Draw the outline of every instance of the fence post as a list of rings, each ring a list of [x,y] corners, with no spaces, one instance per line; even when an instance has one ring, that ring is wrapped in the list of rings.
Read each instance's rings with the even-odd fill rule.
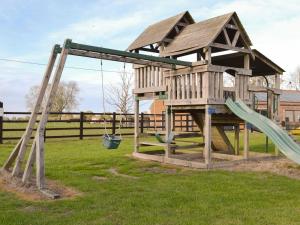
[[[84,112],[80,112],[80,132],[79,137],[80,135],[80,140],[84,139],[83,138],[83,131],[84,117]]]
[[[163,132],[165,125],[165,115],[162,111],[161,118],[161,129]]]
[[[4,103],[0,102],[0,144],[3,144],[3,117],[4,115],[3,104]]]
[[[190,115],[186,114],[186,132],[190,131],[189,130],[189,116]]]
[[[144,114],[142,111],[141,115],[140,126],[140,133],[143,133],[144,131]],[[150,127],[151,122],[149,125]]]
[[[116,112],[113,112],[112,123],[112,134],[115,134],[116,132]]]

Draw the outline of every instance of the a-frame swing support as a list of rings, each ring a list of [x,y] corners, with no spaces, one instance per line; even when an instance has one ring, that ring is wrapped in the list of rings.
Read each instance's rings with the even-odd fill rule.
[[[140,54],[88,45],[73,43],[71,39],[66,39],[62,48],[58,45],[55,45],[52,50],[48,63],[40,88],[38,96],[27,127],[22,137],[17,144],[4,164],[2,169],[11,173],[12,176],[22,178],[22,182],[24,183],[28,182],[32,174],[34,163],[36,166],[36,185],[41,190],[45,190],[45,165],[44,154],[45,150],[44,145],[44,132],[47,122],[53,99],[57,90],[65,64],[68,55],[87,57],[115,61],[144,65],[150,65],[173,69],[175,65],[186,66],[192,66],[192,63],[173,59],[159,57]],[[30,139],[37,121],[38,115],[42,108],[42,111],[33,142],[30,143]],[[25,165],[25,169],[23,169],[26,151],[30,144],[31,144],[31,147],[28,158]],[[47,98],[45,94],[52,74],[53,72],[53,78]],[[57,66],[55,67],[55,61],[59,53],[60,57]],[[45,106],[41,107],[43,100],[46,97]]]

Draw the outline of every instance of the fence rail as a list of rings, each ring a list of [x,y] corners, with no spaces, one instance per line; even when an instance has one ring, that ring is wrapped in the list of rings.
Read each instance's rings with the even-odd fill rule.
[[[45,140],[57,138],[75,138],[82,139],[90,137],[101,137],[104,133],[115,134],[120,133],[125,136],[134,134],[134,114],[127,114],[120,116],[117,112],[107,113],[77,112],[65,112],[59,113],[55,112],[51,112],[49,118],[45,132]],[[4,112],[0,117],[0,144],[6,141],[20,139],[26,128],[31,112]],[[152,114],[140,113],[140,132],[143,133],[149,130],[157,130],[164,131],[165,127],[165,118],[164,114]],[[175,130],[179,131],[190,132],[199,131],[191,116],[187,114],[179,114],[173,117],[173,125]],[[32,139],[37,128],[36,124],[33,134]],[[37,121],[39,123],[39,117]]]

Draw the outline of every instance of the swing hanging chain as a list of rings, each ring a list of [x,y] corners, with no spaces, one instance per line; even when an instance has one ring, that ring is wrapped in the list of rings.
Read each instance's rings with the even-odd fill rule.
[[[104,82],[103,66],[103,62],[101,57],[100,59],[100,65],[101,77],[101,81],[102,97],[102,105],[103,111],[104,121],[104,125],[105,135],[108,136],[109,136],[107,130],[107,126],[106,115],[105,100]]]
[[[119,118],[120,116],[119,123],[119,134],[121,140],[122,138],[121,130],[122,126],[123,118],[122,112],[120,109]],[[126,62],[124,57],[123,68],[123,76],[126,76],[127,75],[126,68]]]

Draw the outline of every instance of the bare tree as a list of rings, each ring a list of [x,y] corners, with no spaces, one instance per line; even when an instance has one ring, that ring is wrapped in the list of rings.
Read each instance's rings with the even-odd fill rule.
[[[71,82],[61,82],[58,87],[57,91],[54,97],[51,109],[51,111],[57,112],[70,111],[76,108],[78,104],[78,98],[79,88],[77,83],[73,81],[69,81]],[[32,86],[29,91],[27,95],[26,96],[25,95],[27,108],[31,111],[33,108],[39,92],[40,87],[38,86]],[[44,107],[46,98],[49,94],[50,89],[50,85],[48,85],[46,93],[44,99],[43,98],[42,108]]]
[[[300,66],[298,66],[295,70],[295,71],[291,73],[289,77],[290,77],[288,84],[288,86],[289,88],[299,90],[300,88]]]
[[[119,112],[123,114],[127,114],[131,112],[132,112],[133,103],[132,86],[132,75],[126,72],[124,72],[120,74],[120,81],[114,85],[110,85],[108,89],[106,90],[108,98],[106,99],[107,103],[114,107]]]

